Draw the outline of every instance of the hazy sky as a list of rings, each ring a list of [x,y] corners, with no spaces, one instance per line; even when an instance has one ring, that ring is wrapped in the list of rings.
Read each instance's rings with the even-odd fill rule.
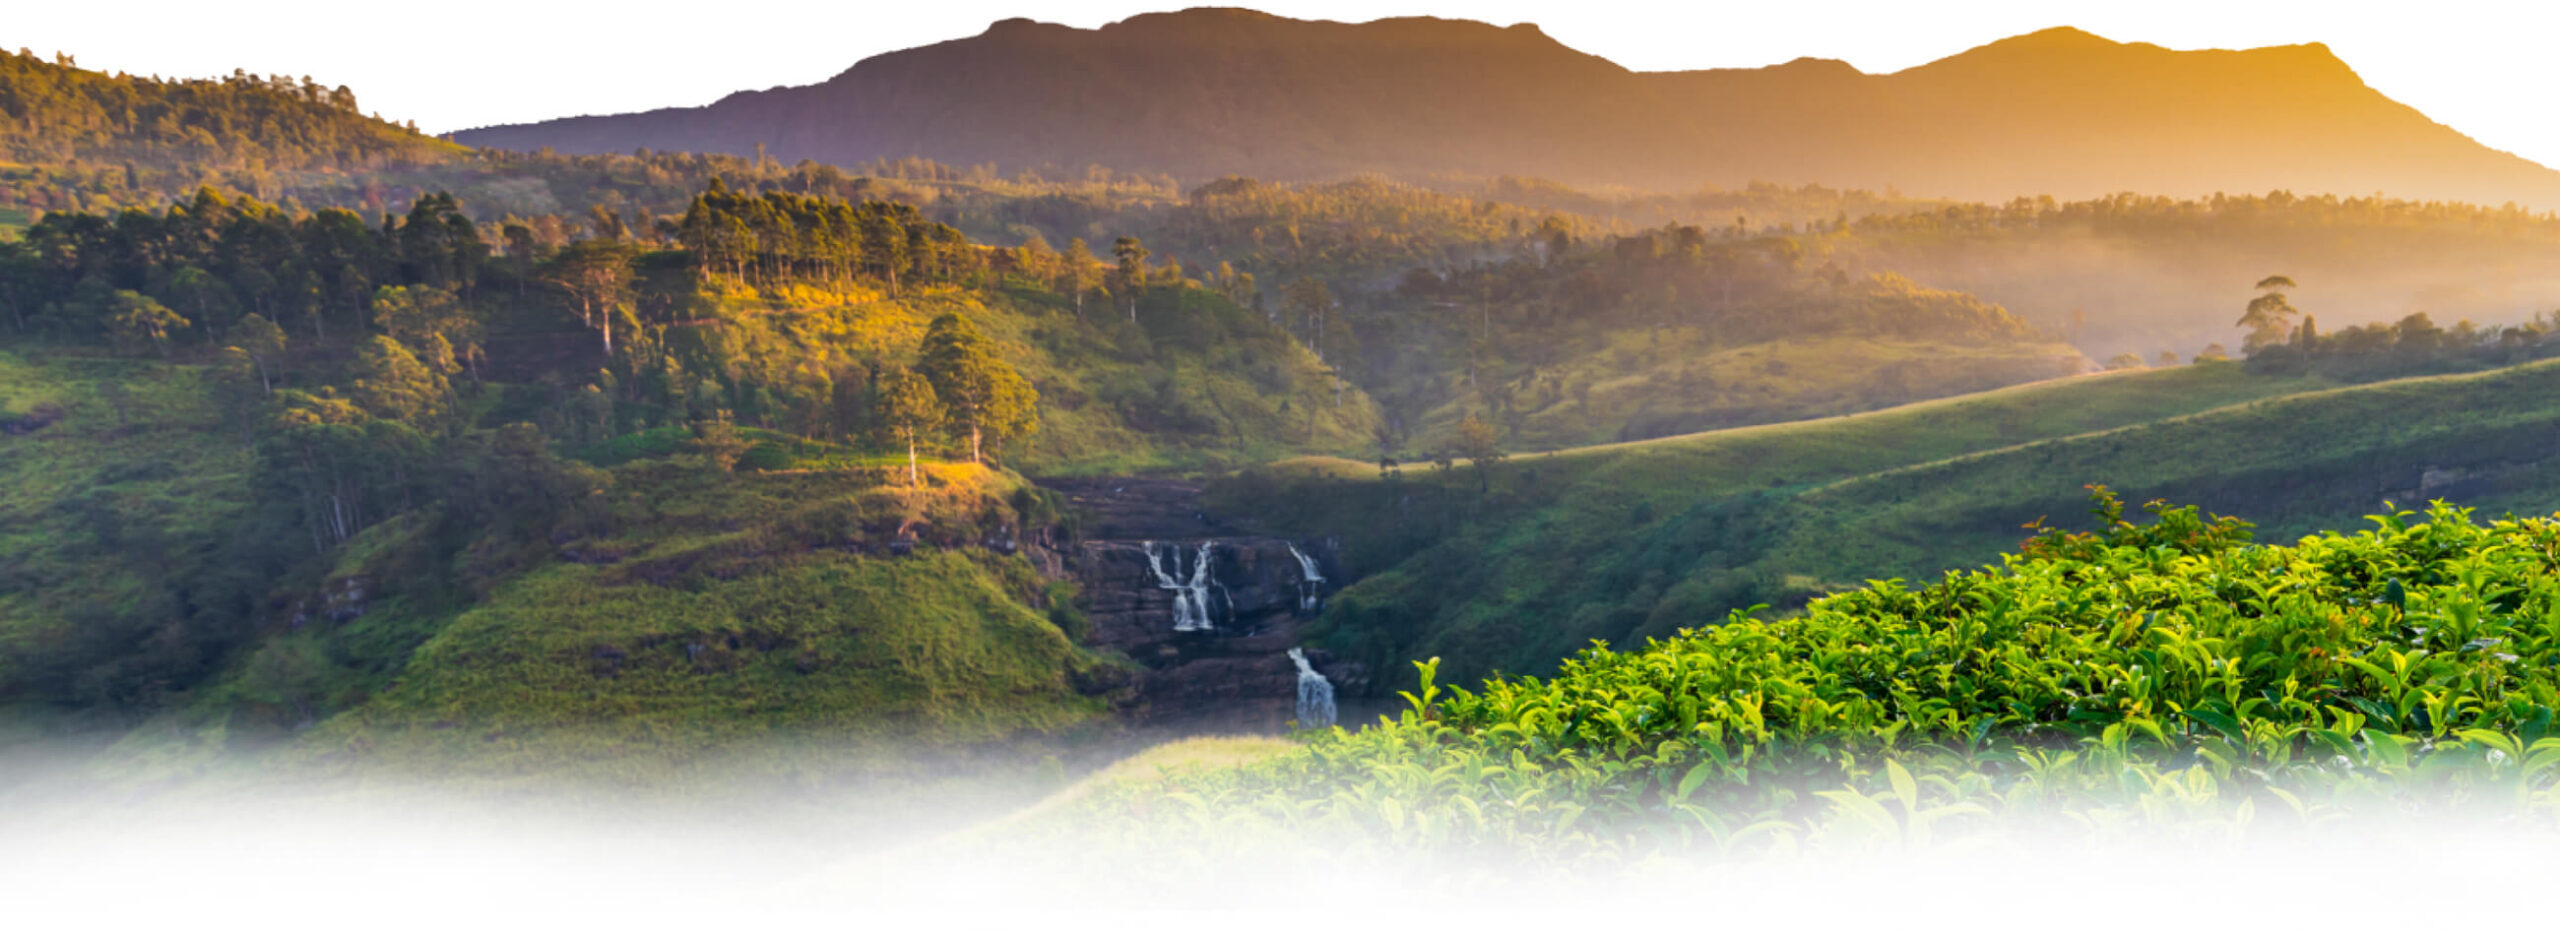
[[[220,4],[171,0],[99,0],[93,3],[17,3],[0,25],[0,45],[73,53],[87,68],[205,77],[234,69],[303,75],[353,88],[363,107],[437,131],[566,115],[706,103],[732,90],[818,82],[873,54],[976,34],[994,20],[1017,16],[1089,27],[1179,3],[988,0],[747,0],[731,3],[555,3],[538,0],[437,0],[431,3],[348,3],[343,0],[244,0]],[[1809,56],[1843,59],[1868,72],[1896,71],[2012,34],[2070,24],[2117,40],[2196,48],[2325,42],[2376,88],[2494,147],[2560,167],[2560,65],[2560,2],[2151,0],[2095,3],[2070,0],[1759,0],[1706,3],[1472,0],[1269,0],[1252,6],[1288,16],[1359,21],[1390,13],[1536,23],[1561,42],[1641,71],[1758,66]]]

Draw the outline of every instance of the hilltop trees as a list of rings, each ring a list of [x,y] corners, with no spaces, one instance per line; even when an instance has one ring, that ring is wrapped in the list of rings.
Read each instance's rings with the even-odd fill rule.
[[[983,462],[983,447],[1026,436],[1036,430],[1037,393],[1025,378],[997,357],[992,343],[969,320],[956,314],[943,314],[931,323],[923,345],[921,371],[947,413],[947,422],[954,433],[966,432],[971,462]]]
[[[434,164],[462,155],[461,148],[358,113],[355,95],[345,87],[326,88],[309,77],[261,76],[238,71],[225,78],[165,80],[84,70],[66,56],[48,62],[25,50],[0,54],[0,162],[93,162],[113,166],[130,178],[136,166],[177,168],[191,174],[212,167],[341,170]]]

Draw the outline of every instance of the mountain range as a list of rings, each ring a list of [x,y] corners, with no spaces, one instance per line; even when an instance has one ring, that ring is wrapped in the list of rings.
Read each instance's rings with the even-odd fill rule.
[[[1010,18],[973,37],[870,57],[822,84],[736,93],[707,106],[482,128],[455,134],[469,145],[586,153],[654,149],[771,155],[843,164],[916,155],[951,163],[1074,173],[1091,164],[1197,180],[1232,174],[1291,181],[1373,173],[1409,178],[1532,175],[1579,185],[1681,191],[1759,181],[1831,184],[1982,201],[2037,194],[2084,198],[2122,191],[2177,195],[2284,190],[2560,207],[2560,172],[2485,146],[2372,89],[2322,44],[2185,52],[2058,28],[2002,40],[1905,71],[1868,75],[1843,62],[1808,58],[1762,68],[1640,73],[1562,45],[1533,26],[1408,17],[1354,24],[1296,20],[1239,9],[1198,9],[1138,16],[1091,30]]]

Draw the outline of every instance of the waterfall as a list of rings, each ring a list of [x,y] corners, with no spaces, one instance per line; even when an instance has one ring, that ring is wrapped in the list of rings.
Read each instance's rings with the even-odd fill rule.
[[[1213,574],[1214,541],[1202,541],[1186,576],[1182,563],[1182,551],[1176,546],[1146,540],[1143,544],[1149,566],[1160,588],[1174,592],[1174,630],[1178,632],[1210,631],[1214,629],[1209,588],[1216,583]]]
[[[1293,647],[1287,652],[1298,670],[1296,718],[1301,727],[1314,728],[1332,727],[1336,722],[1336,710],[1333,685],[1312,667],[1301,649]]]
[[[1287,543],[1288,550],[1296,559],[1302,569],[1302,578],[1299,584],[1299,611],[1312,614],[1321,607],[1322,595],[1322,586],[1325,580],[1315,559],[1302,551],[1292,543]]]

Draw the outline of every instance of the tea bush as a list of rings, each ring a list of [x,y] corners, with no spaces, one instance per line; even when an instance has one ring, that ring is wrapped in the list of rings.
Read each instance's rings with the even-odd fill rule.
[[[1917,587],[1893,579],[1816,601],[1801,616],[1760,620],[1748,613],[1626,652],[1595,644],[1548,677],[1494,677],[1475,690],[1439,687],[1427,662],[1409,711],[1374,728],[1318,734],[1303,752],[1262,764],[1129,790],[1086,810],[1101,823],[1128,813],[1339,830],[1394,845],[1554,854],[1726,849],[1862,838],[1920,842],[1937,834],[2045,818],[2100,834],[2143,827],[2221,832],[2258,820],[2309,823],[2358,814],[2467,813],[2549,825],[2560,810],[2560,575],[2560,521],[2508,519],[2482,524],[2453,506],[2376,516],[2374,529],[2267,547],[2250,543],[2247,523],[2152,502],[2149,524],[2127,521],[2112,493],[2096,488],[2102,530],[2077,534],[2044,529],[2001,563]]]

